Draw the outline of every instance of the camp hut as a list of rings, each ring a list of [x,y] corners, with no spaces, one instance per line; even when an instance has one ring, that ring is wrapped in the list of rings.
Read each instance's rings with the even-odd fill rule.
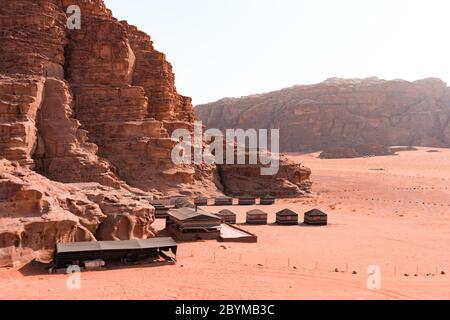
[[[328,221],[328,217],[327,214],[317,209],[313,209],[313,210],[306,212],[304,216],[304,223],[310,225],[327,225]]]
[[[244,195],[246,196],[240,196],[238,200],[239,200],[239,205],[255,205],[256,203],[256,198],[248,195]]]
[[[169,215],[166,220],[166,228],[169,233],[177,239],[181,241],[211,240],[218,239],[220,235],[221,226],[222,222],[221,218],[217,216],[200,209],[196,211],[191,208],[182,208],[170,210]]]
[[[71,265],[75,265],[86,268],[96,262],[100,266],[104,266],[110,263],[123,262],[137,262],[141,261],[145,262],[156,263],[164,261],[171,262],[175,261],[177,250],[177,245],[172,238],[152,238],[154,239],[140,240],[114,241],[73,242],[75,243],[57,243],[54,255],[54,268],[58,269],[62,269]]]
[[[267,224],[268,220],[268,214],[259,209],[255,209],[248,212],[247,211],[246,222],[247,224],[256,225],[263,225]]]
[[[215,197],[215,202],[214,202],[216,206],[228,206],[233,205],[233,199],[229,197],[217,197],[216,199]]]
[[[299,218],[297,213],[289,209],[285,209],[276,213],[276,223],[280,225],[297,225],[298,223]]]
[[[274,204],[276,199],[275,198],[274,196],[269,195],[265,195],[260,198],[260,205],[272,205]]]
[[[207,206],[208,204],[208,198],[204,197],[198,197],[194,199],[194,202],[195,206]]]
[[[153,206],[155,209],[155,217],[158,219],[166,219],[169,213],[170,207],[167,206],[163,204],[157,203],[158,204],[153,204]]]
[[[231,224],[236,224],[236,214],[230,210],[226,209],[224,210],[222,210],[216,215],[221,218],[224,223]]]

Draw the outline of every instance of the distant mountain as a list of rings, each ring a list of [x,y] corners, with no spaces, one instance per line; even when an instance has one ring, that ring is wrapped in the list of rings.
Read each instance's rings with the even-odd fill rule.
[[[450,88],[440,79],[430,78],[413,82],[399,80],[387,81],[376,78],[358,79],[341,79],[333,78],[316,85],[296,86],[278,91],[239,98],[226,98],[210,104],[200,105],[195,108],[196,115],[209,128],[218,128],[223,130],[229,128],[269,128],[279,128],[281,136],[281,152],[307,151],[315,151],[338,147],[374,145],[393,146],[391,145],[450,147]]]

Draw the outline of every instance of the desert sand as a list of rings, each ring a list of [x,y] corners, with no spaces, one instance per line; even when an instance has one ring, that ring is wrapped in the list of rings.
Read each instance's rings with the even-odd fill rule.
[[[421,148],[417,151],[402,152],[396,156],[338,160],[322,160],[317,158],[318,154],[291,154],[290,158],[311,168],[314,194],[308,198],[278,201],[275,206],[261,208],[269,213],[270,224],[266,226],[240,226],[258,235],[258,244],[229,244],[212,241],[180,244],[177,264],[173,266],[131,268],[81,273],[81,290],[69,290],[66,286],[67,275],[49,275],[39,266],[27,266],[21,269],[0,269],[0,299],[450,299],[450,252],[447,248],[450,242],[450,150]],[[329,214],[329,225],[325,227],[290,226],[284,227],[274,225],[275,212],[287,207],[301,213],[313,208],[320,208]],[[368,290],[367,285],[367,268],[372,265],[381,267],[381,290]],[[229,207],[238,213],[238,223],[245,222],[245,213],[253,207]],[[164,220],[158,220],[155,225],[156,230],[164,229]],[[209,211],[216,212],[227,207],[207,207]]]

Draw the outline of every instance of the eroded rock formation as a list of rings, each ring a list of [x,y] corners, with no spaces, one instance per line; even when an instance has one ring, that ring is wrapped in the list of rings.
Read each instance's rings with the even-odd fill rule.
[[[0,160],[0,266],[6,266],[29,261],[34,259],[44,262],[51,261],[55,243],[62,242],[106,240],[120,240],[152,237],[155,233],[151,227],[154,220],[154,208],[146,202],[138,200],[133,194],[125,193],[120,190],[96,184],[64,184],[52,181],[38,174],[31,170],[5,160]]]
[[[257,197],[263,195],[272,195],[278,197],[296,197],[308,194],[311,190],[312,184],[310,179],[312,170],[290,160],[284,156],[280,154],[278,171],[275,177],[271,175],[261,175],[261,167],[268,167],[261,164],[257,165],[218,165],[219,172],[225,193],[229,195],[238,196],[250,195]]]
[[[162,196],[187,195],[215,195],[234,190],[232,186],[239,180],[238,170],[227,168],[219,175],[215,165],[176,165],[171,159],[171,151],[177,142],[170,137],[174,129],[188,129],[192,132],[195,119],[191,99],[178,94],[171,65],[165,60],[165,55],[155,50],[150,37],[124,21],[117,21],[101,0],[1,0],[0,17],[0,266],[37,259],[41,261],[49,260],[56,242],[146,238],[154,235],[151,225],[154,220],[154,209],[148,201]],[[78,5],[81,10],[81,30],[67,28],[67,6]],[[289,173],[277,177],[279,194],[283,195],[283,183]],[[269,177],[257,182],[258,188],[272,181]],[[293,185],[287,185],[285,195],[293,195]],[[298,196],[310,187],[296,188]],[[253,176],[254,183],[259,177]]]
[[[446,147],[450,146],[450,90],[445,83],[438,79],[427,79],[414,82],[409,82],[400,80],[386,81],[374,78],[359,80],[330,79],[317,85],[297,86],[279,91],[235,99],[223,99],[217,102],[196,107],[196,114],[208,127],[221,129],[232,128],[255,128],[280,129],[281,141],[281,150],[285,152],[316,151],[339,147],[368,146],[376,145],[389,146],[425,146]]]

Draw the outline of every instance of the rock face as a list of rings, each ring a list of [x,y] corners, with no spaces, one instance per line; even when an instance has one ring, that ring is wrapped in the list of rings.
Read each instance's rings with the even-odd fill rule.
[[[219,174],[226,194],[236,196],[240,196],[249,195],[257,197],[263,195],[272,195],[278,197],[297,197],[300,195],[304,195],[310,192],[312,185],[310,178],[311,176],[311,171],[310,169],[293,162],[282,155],[280,157],[280,167],[275,179],[271,175],[265,176],[260,174],[262,165],[219,165]]]
[[[131,194],[126,194],[120,190],[95,184],[87,184],[73,185],[54,182],[31,170],[5,160],[0,160],[0,266],[8,266],[18,263],[23,263],[35,259],[42,262],[51,261],[55,243],[62,242],[106,240],[119,240],[154,237],[155,233],[151,227],[154,220],[154,208],[147,203],[139,200]]]
[[[285,152],[308,151],[315,151],[339,147],[383,145],[388,146],[402,145],[407,146],[425,146],[446,147],[450,146],[450,89],[440,79],[428,79],[412,82],[399,80],[389,81],[371,78],[353,80],[331,79],[319,84],[307,86],[297,86],[279,91],[236,99],[224,99],[217,102],[196,107],[196,114],[208,128],[246,128],[275,128],[280,129],[281,150]]]
[[[0,9],[0,266],[37,259],[41,261],[49,260],[56,242],[100,240],[120,240],[151,237],[155,234],[151,227],[154,217],[154,209],[148,202],[154,198],[179,195],[216,195],[227,190],[233,191],[232,185],[239,176],[233,169],[222,170],[220,177],[215,165],[175,164],[171,159],[171,151],[178,142],[170,137],[175,129],[186,129],[192,132],[195,118],[191,100],[177,93],[172,67],[163,54],[155,50],[149,36],[125,22],[116,20],[101,0],[16,0],[2,2]],[[81,30],[67,28],[67,7],[77,4],[81,10]],[[292,185],[286,187],[286,195],[292,195]],[[260,180],[259,185],[270,183],[271,179]],[[277,176],[277,181],[284,181],[287,177]],[[302,194],[306,189],[298,190],[297,195]]]

